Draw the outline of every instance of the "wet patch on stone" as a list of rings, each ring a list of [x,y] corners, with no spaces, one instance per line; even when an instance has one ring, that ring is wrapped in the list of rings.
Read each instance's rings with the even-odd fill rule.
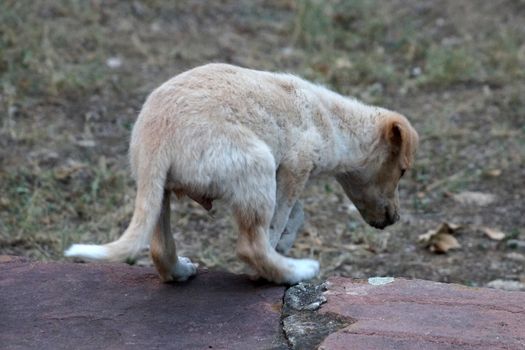
[[[163,349],[167,348],[186,349],[289,349],[282,333],[280,308],[285,288],[267,283],[253,282],[246,276],[200,269],[197,277],[184,283],[162,284],[153,268],[147,267],[134,267],[123,264],[79,264],[51,262],[47,263],[26,261],[12,257],[0,256],[0,349]]]

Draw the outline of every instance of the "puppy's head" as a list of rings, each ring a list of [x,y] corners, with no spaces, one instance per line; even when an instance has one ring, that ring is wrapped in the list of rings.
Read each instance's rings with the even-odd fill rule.
[[[398,182],[403,175],[412,165],[418,142],[418,134],[405,117],[393,112],[389,112],[381,118],[377,126],[375,141],[371,150],[359,166],[349,171],[335,176],[348,196],[356,206],[367,223],[374,227],[381,229],[396,222],[399,218]]]

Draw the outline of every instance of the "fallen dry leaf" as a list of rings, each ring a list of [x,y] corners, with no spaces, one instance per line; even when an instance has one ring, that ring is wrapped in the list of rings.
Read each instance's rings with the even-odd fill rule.
[[[507,235],[503,232],[499,230],[490,228],[488,227],[480,227],[481,231],[491,239],[494,240],[499,240],[497,241],[504,239],[506,236]]]
[[[436,253],[446,253],[448,250],[461,248],[461,246],[455,237],[449,234],[439,234],[433,238],[432,243],[429,247],[429,251]]]
[[[462,227],[462,226],[458,224],[443,222],[439,229],[439,230],[448,233],[454,233]]]
[[[452,234],[456,232],[461,226],[459,225],[444,222],[435,230],[431,230],[426,233],[419,236],[418,241],[424,244],[431,252],[438,253],[445,253],[449,250],[454,249],[458,249],[462,246]]]
[[[496,196],[492,194],[488,193],[468,191],[464,191],[459,193],[451,195],[453,199],[461,204],[466,205],[470,205],[485,206],[492,203],[496,200]]]

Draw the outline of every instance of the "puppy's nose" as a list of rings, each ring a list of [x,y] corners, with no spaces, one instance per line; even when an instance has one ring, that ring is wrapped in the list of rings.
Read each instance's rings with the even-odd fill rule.
[[[398,215],[397,211],[390,211],[388,207],[385,207],[386,219],[389,225],[393,224],[399,220],[399,213]]]
[[[383,230],[381,229],[383,229],[389,225],[391,225],[390,224],[386,218],[383,222],[371,222],[370,225],[375,228]]]

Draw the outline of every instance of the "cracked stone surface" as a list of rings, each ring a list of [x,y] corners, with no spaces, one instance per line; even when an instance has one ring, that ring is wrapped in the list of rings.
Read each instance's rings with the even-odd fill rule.
[[[322,313],[316,312],[327,299],[323,294],[326,290],[326,283],[317,285],[306,283],[298,283],[300,284],[288,288],[285,294],[283,312],[283,330],[289,346],[292,349],[316,349],[321,342],[330,334],[351,324],[354,320],[348,317],[331,313]]]
[[[512,292],[482,288],[471,288],[459,285],[417,280],[396,279],[389,283],[374,285],[364,281],[359,281],[338,277],[329,279],[326,294],[327,302],[321,308],[320,313],[327,313],[354,318],[355,322],[343,329],[330,334],[322,343],[318,349],[361,349],[525,349],[525,292]]]
[[[325,283],[317,285],[306,283],[300,283],[287,289],[284,299],[284,312],[289,314],[292,310],[299,311],[304,311],[302,310],[313,311],[319,309],[320,305],[326,302],[326,298],[323,294],[326,290],[326,285]]]
[[[387,278],[374,278],[359,280],[336,277],[321,285],[302,283],[289,288],[251,281],[245,276],[204,270],[187,283],[161,284],[153,268],[130,266],[123,264],[77,264],[61,262],[47,263],[35,262],[13,257],[0,256],[0,349],[7,349],[299,349],[415,349],[525,349],[525,292],[513,292],[423,281]]]
[[[5,349],[241,349],[286,349],[286,342],[281,338],[280,315],[284,287],[250,281],[246,276],[217,272],[199,271],[197,277],[186,283],[174,284],[162,284],[152,268],[130,266],[123,264],[87,264],[30,262],[22,259],[3,256],[0,261],[0,348]]]

